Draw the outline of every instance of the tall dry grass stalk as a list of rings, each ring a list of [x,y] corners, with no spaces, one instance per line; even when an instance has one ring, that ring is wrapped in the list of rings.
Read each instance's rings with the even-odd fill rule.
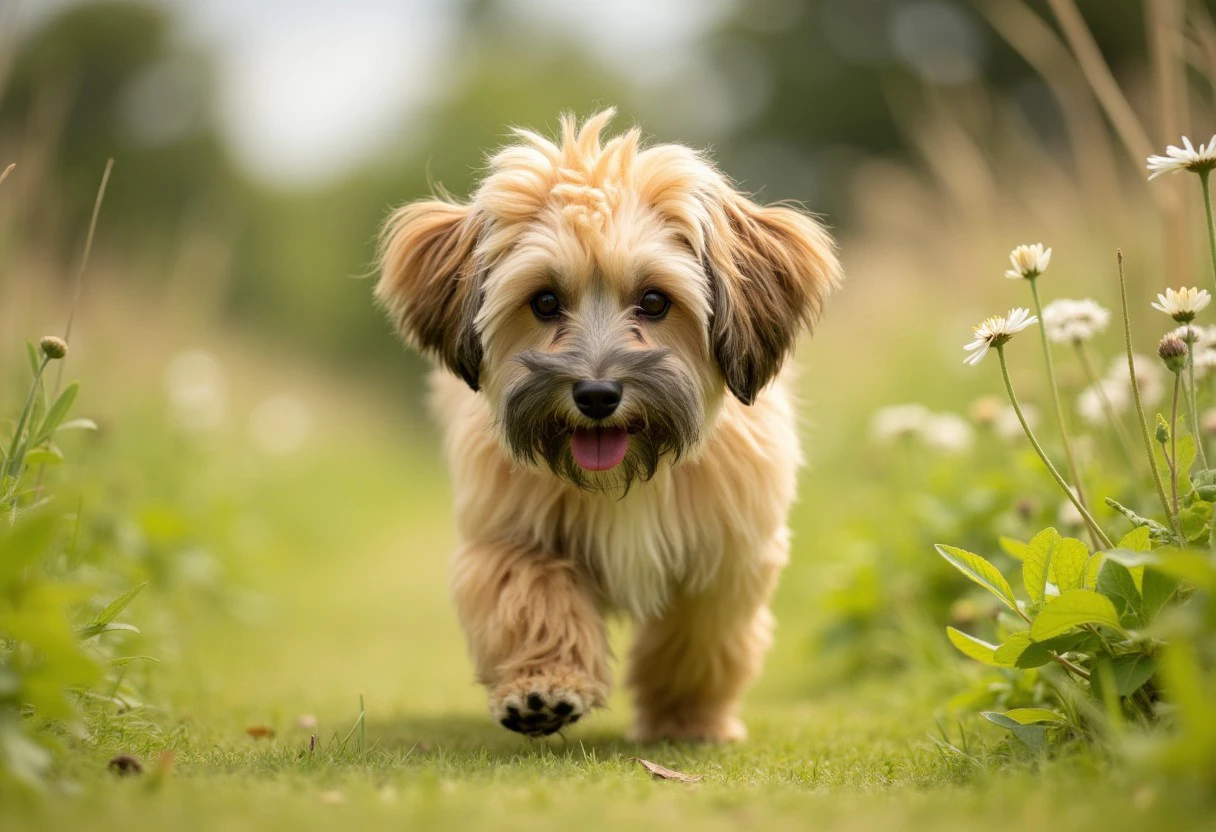
[[[1183,27],[1185,15],[1185,0],[1143,0],[1157,116],[1156,144],[1160,146],[1177,141],[1178,137],[1188,133],[1189,110],[1183,50]],[[1189,274],[1189,248],[1187,244],[1187,213],[1183,181],[1169,181],[1157,194],[1162,211],[1162,226],[1167,262],[1171,275]]]

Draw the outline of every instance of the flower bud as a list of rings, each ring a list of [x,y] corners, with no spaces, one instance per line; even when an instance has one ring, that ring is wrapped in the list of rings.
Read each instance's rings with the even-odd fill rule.
[[[1158,413],[1156,420],[1156,440],[1163,445],[1167,444],[1170,440],[1171,431],[1169,426],[1162,414]]]
[[[1174,373],[1179,373],[1187,364],[1187,346],[1183,340],[1171,334],[1164,337],[1160,342],[1158,348],[1158,354],[1169,370]]]
[[[54,336],[44,336],[40,341],[40,348],[42,353],[49,359],[61,359],[66,356],[68,349],[67,343],[61,338]]]

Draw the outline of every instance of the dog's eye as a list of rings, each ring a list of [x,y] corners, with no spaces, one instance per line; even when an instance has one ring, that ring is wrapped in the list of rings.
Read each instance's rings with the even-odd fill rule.
[[[532,311],[539,318],[546,319],[555,317],[560,313],[561,309],[560,303],[556,294],[550,291],[542,291],[533,296],[530,303]]]
[[[647,317],[657,319],[662,318],[667,312],[671,304],[670,300],[663,293],[653,290],[649,290],[643,294],[638,304],[641,313]]]

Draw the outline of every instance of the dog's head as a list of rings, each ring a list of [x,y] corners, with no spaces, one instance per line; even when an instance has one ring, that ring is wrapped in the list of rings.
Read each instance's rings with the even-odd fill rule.
[[[701,155],[678,144],[643,147],[636,128],[602,143],[601,132],[613,113],[605,110],[579,128],[572,117],[563,118],[560,144],[525,130],[515,131],[519,141],[493,156],[488,174],[468,204],[436,198],[398,208],[384,227],[378,296],[410,343],[437,358],[489,399],[505,447],[520,461],[545,463],[558,475],[587,488],[619,488],[694,449],[712,422],[727,390],[749,405],[779,371],[800,330],[817,319],[824,297],[841,277],[831,240],[816,220],[788,206],[759,206],[742,195]]]

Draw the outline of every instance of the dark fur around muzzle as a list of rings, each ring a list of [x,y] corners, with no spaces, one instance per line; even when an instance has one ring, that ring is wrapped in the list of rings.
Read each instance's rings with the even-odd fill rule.
[[[655,475],[661,460],[668,455],[673,463],[699,436],[703,411],[700,393],[696,383],[664,349],[610,348],[590,361],[586,350],[574,349],[551,353],[528,351],[515,357],[528,371],[504,396],[501,424],[508,447],[521,460],[532,462],[543,459],[554,473],[583,488],[595,487],[588,473],[576,463],[570,450],[570,437],[575,426],[591,424],[573,409],[572,386],[581,379],[613,379],[624,385],[622,407],[605,423],[630,430],[630,451],[610,476],[627,490],[635,479],[647,480]]]

